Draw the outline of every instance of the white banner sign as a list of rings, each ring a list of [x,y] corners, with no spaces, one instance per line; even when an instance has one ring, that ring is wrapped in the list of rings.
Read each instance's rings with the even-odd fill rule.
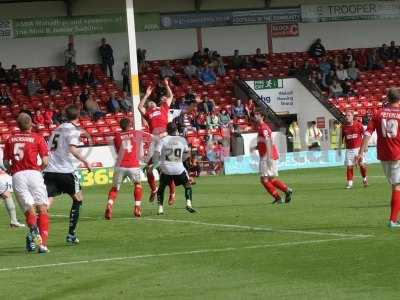
[[[358,20],[370,20],[393,19],[400,17],[400,3],[397,1],[371,1],[367,2],[362,2],[344,3],[332,4],[310,5],[302,5],[301,8],[302,22],[328,22],[335,21]]]
[[[12,20],[0,19],[0,39],[9,39],[13,38],[13,33]]]

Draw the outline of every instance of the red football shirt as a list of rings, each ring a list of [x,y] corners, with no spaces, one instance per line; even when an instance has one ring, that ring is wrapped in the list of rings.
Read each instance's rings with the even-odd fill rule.
[[[346,149],[353,149],[360,148],[361,144],[362,144],[362,140],[364,133],[364,128],[362,124],[360,122],[354,121],[352,125],[347,124],[343,126],[342,131],[342,136],[344,140],[346,145]]]
[[[267,139],[271,139],[272,141],[272,131],[268,125],[264,122],[257,126],[258,137],[257,142],[257,148],[259,152],[260,158],[261,158],[265,157],[267,153],[266,140]],[[273,143],[272,148],[272,159],[275,160],[279,159],[279,155],[277,147]]]
[[[4,159],[11,161],[11,173],[14,174],[21,171],[28,170],[36,170],[40,171],[41,167],[38,163],[38,155],[42,158],[48,155],[48,148],[46,143],[44,139],[41,135],[34,133],[27,132],[15,134],[6,141],[4,152]]]
[[[168,122],[169,106],[166,102],[163,102],[160,106],[155,108],[149,109],[146,112],[145,117],[148,122],[149,126],[150,132],[157,135],[166,131],[167,126]]]
[[[396,108],[389,106],[377,112],[369,122],[366,134],[372,134],[376,129],[377,135],[377,156],[379,160],[384,161],[391,161],[400,160],[400,138],[399,129],[400,117],[400,108]]]
[[[118,156],[116,164],[117,167],[130,168],[136,168],[140,167],[140,158],[143,154],[143,146],[145,135],[142,131],[130,130],[129,131],[116,133],[114,140],[115,149]]]

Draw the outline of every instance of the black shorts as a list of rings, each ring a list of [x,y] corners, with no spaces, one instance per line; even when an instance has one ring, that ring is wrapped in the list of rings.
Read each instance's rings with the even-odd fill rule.
[[[47,189],[48,197],[54,197],[64,193],[72,196],[79,192],[81,188],[78,176],[74,173],[60,173],[44,172],[44,181]]]
[[[160,179],[160,183],[163,184],[168,185],[170,181],[174,181],[174,182],[176,186],[183,185],[187,185],[189,182],[189,177],[186,171],[185,171],[178,175],[168,175],[161,173]]]

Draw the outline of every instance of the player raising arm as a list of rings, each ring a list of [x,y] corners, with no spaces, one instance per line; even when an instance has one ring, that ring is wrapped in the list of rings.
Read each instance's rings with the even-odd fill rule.
[[[388,103],[388,105],[375,113],[369,123],[356,159],[357,164],[361,165],[364,153],[367,149],[370,138],[375,130],[377,133],[377,157],[381,162],[383,169],[388,181],[392,185],[391,208],[391,212],[388,226],[391,228],[400,228],[400,223],[398,220],[398,216],[400,209],[400,136],[399,132],[400,114],[400,93],[398,89],[392,88],[388,92],[386,99]]]
[[[80,142],[81,130],[79,127],[79,117],[80,113],[78,107],[71,105],[66,108],[66,117],[68,122],[64,123],[54,130],[49,140],[49,146],[50,154],[48,167],[44,171],[44,179],[47,189],[49,199],[50,203],[54,199],[52,198],[64,193],[69,195],[72,200],[72,204],[70,212],[68,234],[65,241],[70,244],[78,244],[79,241],[76,235],[76,229],[79,218],[80,210],[83,201],[83,197],[77,171],[79,162],[83,163],[86,168],[91,172],[89,162],[83,157],[78,148]]]
[[[32,121],[30,116],[25,113],[20,113],[17,119],[17,124],[21,131],[8,139],[5,146],[3,163],[6,169],[12,174],[13,188],[22,209],[24,210],[26,221],[30,231],[26,238],[26,249],[30,252],[35,251],[37,246],[39,253],[45,253],[49,252],[47,245],[49,226],[49,219],[47,209],[48,202],[46,189],[41,172],[48,164],[48,152],[46,143],[44,139],[41,135],[31,132],[32,126]],[[40,157],[42,162],[40,166],[38,163],[38,157]]]

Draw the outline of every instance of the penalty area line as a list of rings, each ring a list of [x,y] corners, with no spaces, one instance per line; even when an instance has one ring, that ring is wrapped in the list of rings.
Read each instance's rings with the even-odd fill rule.
[[[362,239],[361,237],[343,237],[341,238],[315,240],[301,241],[277,243],[263,244],[238,247],[232,247],[209,249],[200,249],[196,250],[172,252],[131,256],[120,257],[102,258],[85,260],[65,262],[37,265],[0,268],[0,272],[6,272],[24,270],[28,270],[46,268],[53,268],[67,266],[89,264],[108,262],[112,262],[153,258],[181,256],[201,254],[231,252],[245,250],[261,249],[266,248],[295,246],[312,244],[316,244],[340,241]]]

